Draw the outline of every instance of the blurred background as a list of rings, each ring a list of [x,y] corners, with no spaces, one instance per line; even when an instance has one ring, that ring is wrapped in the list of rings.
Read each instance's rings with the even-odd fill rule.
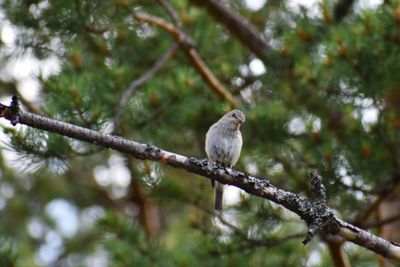
[[[385,238],[400,242],[399,148],[400,110],[400,1],[351,1],[241,0],[221,1],[253,25],[266,44],[263,59],[257,56],[231,32],[207,9],[192,0],[116,0],[112,1],[86,0],[53,1],[43,0],[0,0],[0,103],[8,104],[12,95],[19,95],[24,110],[160,147],[183,155],[204,158],[204,138],[209,126],[233,106],[228,100],[220,97],[199,72],[183,47],[176,45],[175,39],[159,25],[145,23],[132,15],[140,12],[152,15],[180,29],[191,39],[195,49],[223,87],[237,99],[238,107],[246,113],[247,120],[242,130],[244,145],[237,168],[268,179],[281,188],[310,197],[308,175],[310,169],[318,169],[327,188],[328,203],[339,217]],[[213,191],[208,180],[162,164],[138,160],[128,155],[19,125],[13,128],[5,119],[0,121],[0,266],[352,266],[395,266],[372,252],[332,236],[320,236],[306,246],[301,243],[308,229],[298,216],[266,200],[250,196],[236,188],[229,187],[224,200],[224,213],[218,217],[213,214]]]

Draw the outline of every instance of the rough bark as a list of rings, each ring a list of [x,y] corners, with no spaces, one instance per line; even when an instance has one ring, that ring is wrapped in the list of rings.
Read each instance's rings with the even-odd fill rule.
[[[357,244],[385,257],[400,261],[400,246],[348,223],[336,217],[330,208],[326,206],[325,189],[321,181],[321,177],[314,172],[310,173],[312,189],[315,195],[313,201],[299,195],[279,188],[271,183],[265,178],[252,176],[237,170],[226,168],[210,162],[205,159],[198,159],[163,150],[153,145],[140,143],[123,138],[109,135],[85,128],[38,115],[20,110],[17,97],[15,95],[10,106],[0,105],[0,116],[10,121],[12,125],[21,124],[80,140],[129,154],[138,159],[156,161],[177,168],[183,169],[209,179],[213,179],[221,183],[230,185],[240,188],[249,194],[267,199],[295,213],[306,222],[309,230],[303,243],[308,243],[315,234],[331,234],[340,236],[346,240]]]

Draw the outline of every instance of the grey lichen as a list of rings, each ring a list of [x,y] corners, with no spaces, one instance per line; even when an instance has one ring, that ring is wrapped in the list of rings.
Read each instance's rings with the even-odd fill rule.
[[[162,156],[162,150],[155,146],[150,144],[146,144],[145,151],[145,152],[149,157],[150,159],[159,160]]]

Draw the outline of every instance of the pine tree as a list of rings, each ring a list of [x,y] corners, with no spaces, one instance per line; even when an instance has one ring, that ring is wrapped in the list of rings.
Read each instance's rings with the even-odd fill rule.
[[[0,43],[1,72],[7,73],[9,63],[27,54],[43,62],[52,57],[60,68],[50,75],[35,73],[40,86],[39,101],[29,99],[18,81],[4,75],[0,76],[0,96],[6,101],[18,94],[24,110],[97,131],[148,144],[190,157],[205,158],[204,143],[206,130],[225,112],[237,106],[246,113],[247,119],[242,131],[244,144],[240,160],[235,168],[256,176],[266,177],[273,185],[312,199],[313,193],[307,177],[311,169],[318,171],[327,190],[327,204],[340,218],[388,240],[395,241],[396,224],[400,219],[399,213],[389,211],[399,200],[399,160],[400,94],[398,82],[400,67],[400,2],[393,0],[368,8],[355,1],[320,1],[316,7],[294,9],[288,1],[267,1],[259,9],[250,8],[246,1],[164,1],[117,0],[113,1],[51,1],[5,0],[1,3],[2,17],[1,28],[11,24],[17,36],[13,44]],[[304,247],[302,241],[307,233],[307,225],[294,213],[265,199],[230,189],[236,201],[226,201],[223,214],[214,214],[212,190],[208,180],[185,171],[56,134],[29,127],[2,124],[3,139],[0,180],[0,266],[340,266],[377,266],[392,263],[363,247],[322,232]]]

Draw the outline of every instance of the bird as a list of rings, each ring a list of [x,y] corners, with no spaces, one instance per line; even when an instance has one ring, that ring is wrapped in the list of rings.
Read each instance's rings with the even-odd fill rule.
[[[214,162],[223,166],[231,168],[236,164],[240,156],[242,146],[243,142],[240,127],[245,121],[246,117],[244,113],[237,109],[235,109],[228,112],[224,115],[207,130],[205,142],[205,150],[209,161]],[[215,210],[220,211],[222,210],[222,206],[224,185],[216,181],[212,180],[212,184],[215,189]]]

